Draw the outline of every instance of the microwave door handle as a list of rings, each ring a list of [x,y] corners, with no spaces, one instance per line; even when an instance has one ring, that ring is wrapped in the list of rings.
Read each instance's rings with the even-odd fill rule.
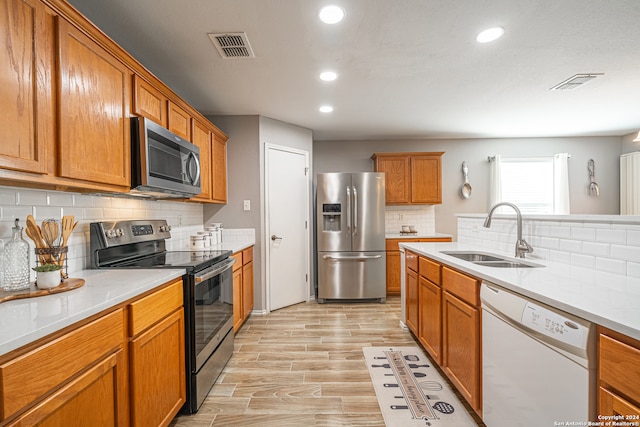
[[[200,165],[198,160],[193,152],[190,152],[189,155],[187,171],[188,175],[191,184],[196,184],[198,181],[200,177]],[[192,178],[191,173],[190,174],[191,169],[189,165],[192,165],[190,164],[195,164],[196,174],[195,172],[195,177]]]

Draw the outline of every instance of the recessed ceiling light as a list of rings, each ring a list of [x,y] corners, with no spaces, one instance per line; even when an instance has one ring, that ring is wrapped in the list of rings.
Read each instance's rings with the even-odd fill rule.
[[[336,73],[332,71],[327,71],[320,73],[320,75],[319,76],[321,80],[329,82],[329,81],[333,81],[337,79],[337,73]]]
[[[319,13],[319,17],[322,22],[329,24],[335,24],[339,22],[343,19],[345,14],[343,9],[339,7],[334,5],[329,5],[331,6],[326,6],[321,9]]]
[[[504,33],[504,28],[500,27],[494,27],[483,31],[479,33],[476,37],[476,41],[480,43],[487,43],[496,40],[501,37]]]
[[[319,108],[319,111],[323,113],[329,113],[333,111],[333,107],[332,106],[324,105]]]

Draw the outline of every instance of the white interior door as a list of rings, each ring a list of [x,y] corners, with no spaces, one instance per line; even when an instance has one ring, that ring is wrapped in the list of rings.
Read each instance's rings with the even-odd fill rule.
[[[274,310],[309,300],[309,193],[308,152],[266,144],[266,206],[267,214],[266,241],[268,242],[267,265],[268,270],[267,297],[269,303],[268,310]]]

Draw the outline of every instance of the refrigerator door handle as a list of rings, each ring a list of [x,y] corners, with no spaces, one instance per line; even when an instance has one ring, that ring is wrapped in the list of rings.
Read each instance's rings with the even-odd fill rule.
[[[353,212],[354,210],[353,217],[353,236],[357,235],[358,229],[358,199],[357,190],[355,186],[353,188]]]
[[[347,209],[347,213],[346,217],[347,221],[347,235],[351,235],[351,187],[347,185],[346,189]]]
[[[324,254],[323,259],[328,260],[338,260],[361,261],[377,259],[383,258],[382,257],[382,255],[378,255],[350,256],[341,256],[325,255]]]

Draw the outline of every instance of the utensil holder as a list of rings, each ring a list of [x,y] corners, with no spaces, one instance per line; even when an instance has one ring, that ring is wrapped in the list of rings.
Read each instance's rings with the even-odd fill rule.
[[[63,278],[68,278],[68,267],[67,258],[68,246],[60,246],[58,247],[54,247],[40,248],[36,247],[34,250],[36,255],[36,266],[43,264],[56,264],[62,267],[60,273]]]

